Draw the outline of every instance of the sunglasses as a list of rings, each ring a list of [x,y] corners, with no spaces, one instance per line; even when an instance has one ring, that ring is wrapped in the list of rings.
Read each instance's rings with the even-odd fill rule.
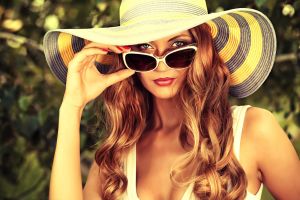
[[[134,70],[138,72],[143,72],[152,71],[156,69],[160,61],[164,62],[168,67],[175,69],[181,69],[189,67],[193,61],[197,48],[196,43],[194,43],[183,47],[181,47],[169,52],[161,58],[158,57],[152,54],[145,53],[133,51],[128,52],[124,52],[122,55],[125,66],[130,69]]]

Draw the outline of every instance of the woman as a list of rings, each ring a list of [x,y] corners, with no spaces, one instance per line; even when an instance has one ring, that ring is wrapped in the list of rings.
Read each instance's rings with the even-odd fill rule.
[[[49,32],[45,37],[45,51],[47,60],[54,75],[67,86],[60,109],[58,135],[50,183],[50,199],[177,199],[259,199],[264,184],[277,199],[296,199],[300,196],[299,159],[291,143],[270,112],[264,109],[248,106],[229,106],[228,94],[241,98],[248,96],[257,90],[267,77],[273,65],[276,46],[276,38],[271,24],[262,14],[251,9],[238,9],[215,14],[207,14],[205,1],[181,0],[152,0],[134,1],[129,0],[121,2],[120,15],[121,26],[114,28],[100,28],[95,38],[95,31],[86,29],[62,29]],[[103,120],[107,128],[104,142],[98,148],[83,191],[81,181],[79,143],[79,128],[82,112],[86,104],[99,96],[98,101],[104,105],[105,113],[100,116],[99,120]],[[114,64],[105,70],[98,59],[105,54],[113,55]],[[179,26],[179,22],[186,22]]]

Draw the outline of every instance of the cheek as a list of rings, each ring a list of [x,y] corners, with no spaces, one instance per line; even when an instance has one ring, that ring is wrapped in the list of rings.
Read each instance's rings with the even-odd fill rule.
[[[138,77],[143,86],[148,89],[148,85],[152,82],[152,80],[149,76],[139,73],[138,72]]]
[[[186,80],[187,72],[188,74],[188,69],[184,69],[180,71],[178,75],[178,78],[182,81]]]

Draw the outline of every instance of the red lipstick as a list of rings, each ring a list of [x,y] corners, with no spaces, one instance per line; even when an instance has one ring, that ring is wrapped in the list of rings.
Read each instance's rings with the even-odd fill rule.
[[[154,83],[160,86],[168,86],[172,84],[175,79],[176,78],[172,78],[166,77],[167,78],[162,78],[156,79],[155,78]]]

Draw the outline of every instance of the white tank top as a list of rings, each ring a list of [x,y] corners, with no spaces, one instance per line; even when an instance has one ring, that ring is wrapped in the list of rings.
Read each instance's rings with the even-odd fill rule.
[[[123,195],[122,200],[140,200],[137,195],[136,188],[136,145],[134,145],[132,149],[129,152],[127,157],[125,158],[124,163],[124,172],[128,179],[128,184],[126,192]],[[234,153],[239,161],[240,157],[240,144],[242,131],[245,115],[247,108],[251,106],[250,105],[246,105],[244,106],[233,106],[231,107],[232,111],[233,121],[233,127],[234,143],[233,147]],[[192,193],[194,183],[193,183],[188,186],[181,199],[182,200],[196,200],[196,196]],[[260,188],[256,195],[253,194],[247,191],[247,195],[245,199],[246,200],[260,200],[261,198],[263,188],[263,184],[261,184]]]

